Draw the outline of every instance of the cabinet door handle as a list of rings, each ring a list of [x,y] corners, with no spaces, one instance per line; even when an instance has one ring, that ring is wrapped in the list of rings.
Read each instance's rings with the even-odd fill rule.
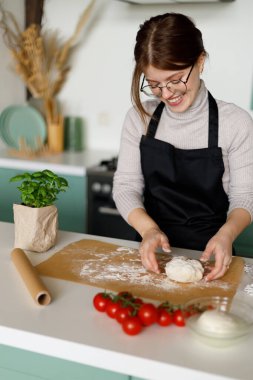
[[[119,216],[120,214],[118,210],[116,208],[106,207],[101,206],[101,207],[98,208],[98,212],[102,214],[115,215]]]

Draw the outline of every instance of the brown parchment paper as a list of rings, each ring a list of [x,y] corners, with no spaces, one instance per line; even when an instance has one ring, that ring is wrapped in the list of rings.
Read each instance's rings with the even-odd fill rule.
[[[203,280],[197,283],[183,284],[173,282],[168,279],[165,273],[157,274],[147,272],[142,266],[138,251],[127,247],[123,247],[94,240],[88,240],[84,239],[70,244],[36,267],[40,274],[66,280],[73,281],[88,285],[91,285],[116,292],[125,290],[130,291],[135,295],[153,300],[168,300],[175,304],[183,303],[196,297],[209,296],[225,296],[232,297],[235,293],[243,273],[244,263],[243,259],[239,257],[234,257],[227,273],[222,279],[217,280],[207,283]],[[171,258],[170,254],[157,254],[158,262],[163,272],[166,264]]]
[[[11,258],[15,266],[23,280],[29,292],[36,303],[40,305],[48,305],[51,301],[51,296],[48,290],[40,278],[36,269],[32,265],[28,259],[25,253],[22,249],[16,248],[11,252]]]

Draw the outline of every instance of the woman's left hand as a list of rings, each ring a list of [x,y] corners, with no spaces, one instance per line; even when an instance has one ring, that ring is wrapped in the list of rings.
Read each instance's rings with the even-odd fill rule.
[[[239,235],[251,222],[251,217],[248,211],[240,208],[236,208],[231,211],[228,215],[226,223],[222,226],[218,232],[211,238],[207,244],[205,249],[200,258],[200,260],[204,262],[210,259],[211,255],[215,255],[215,265],[211,272],[206,276],[206,280],[209,281],[222,277],[227,271],[232,260],[232,246],[233,242]]]
[[[216,256],[215,257],[215,265],[211,272],[205,277],[206,281],[211,281],[219,278],[223,276],[227,271],[229,267],[232,260],[232,239],[228,235],[223,233],[220,231],[211,238],[207,244],[205,249],[200,258],[201,261],[205,262],[209,260],[212,255]]]

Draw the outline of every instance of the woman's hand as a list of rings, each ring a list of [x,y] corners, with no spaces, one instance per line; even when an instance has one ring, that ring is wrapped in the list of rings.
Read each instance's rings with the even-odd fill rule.
[[[166,252],[171,252],[170,245],[167,237],[159,228],[159,227],[151,217],[146,213],[145,209],[137,208],[132,210],[128,217],[128,221],[131,226],[139,233],[142,238],[142,241],[140,245],[139,250],[141,256],[141,260],[144,267],[145,268],[156,273],[160,273],[160,271],[156,259],[155,252],[157,248],[162,248]]]
[[[200,258],[200,260],[205,262],[209,260],[212,254],[215,256],[215,266],[211,272],[206,276],[206,280],[209,281],[222,277],[227,271],[232,260],[232,245],[234,241],[239,235],[251,222],[251,218],[249,212],[244,209],[237,208],[231,211],[228,217],[226,222],[220,229],[217,234],[212,237],[207,244],[205,250]]]
[[[209,260],[212,255],[216,256],[215,257],[215,265],[211,272],[205,277],[206,281],[211,281],[219,278],[223,276],[227,271],[232,260],[232,246],[233,240],[229,234],[225,234],[220,231],[210,239],[206,246],[205,250],[199,259],[204,262]]]
[[[160,273],[160,271],[156,259],[155,252],[157,248],[162,248],[166,252],[171,252],[169,242],[167,236],[157,227],[151,228],[146,231],[143,235],[143,239],[140,245],[139,251],[141,256],[141,260],[144,267],[148,270],[152,271],[156,273]]]

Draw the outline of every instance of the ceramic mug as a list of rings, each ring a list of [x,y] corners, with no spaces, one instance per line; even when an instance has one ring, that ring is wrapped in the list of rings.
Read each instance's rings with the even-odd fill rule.
[[[71,116],[66,116],[64,119],[64,150],[81,151],[83,148],[83,120],[81,117]]]

